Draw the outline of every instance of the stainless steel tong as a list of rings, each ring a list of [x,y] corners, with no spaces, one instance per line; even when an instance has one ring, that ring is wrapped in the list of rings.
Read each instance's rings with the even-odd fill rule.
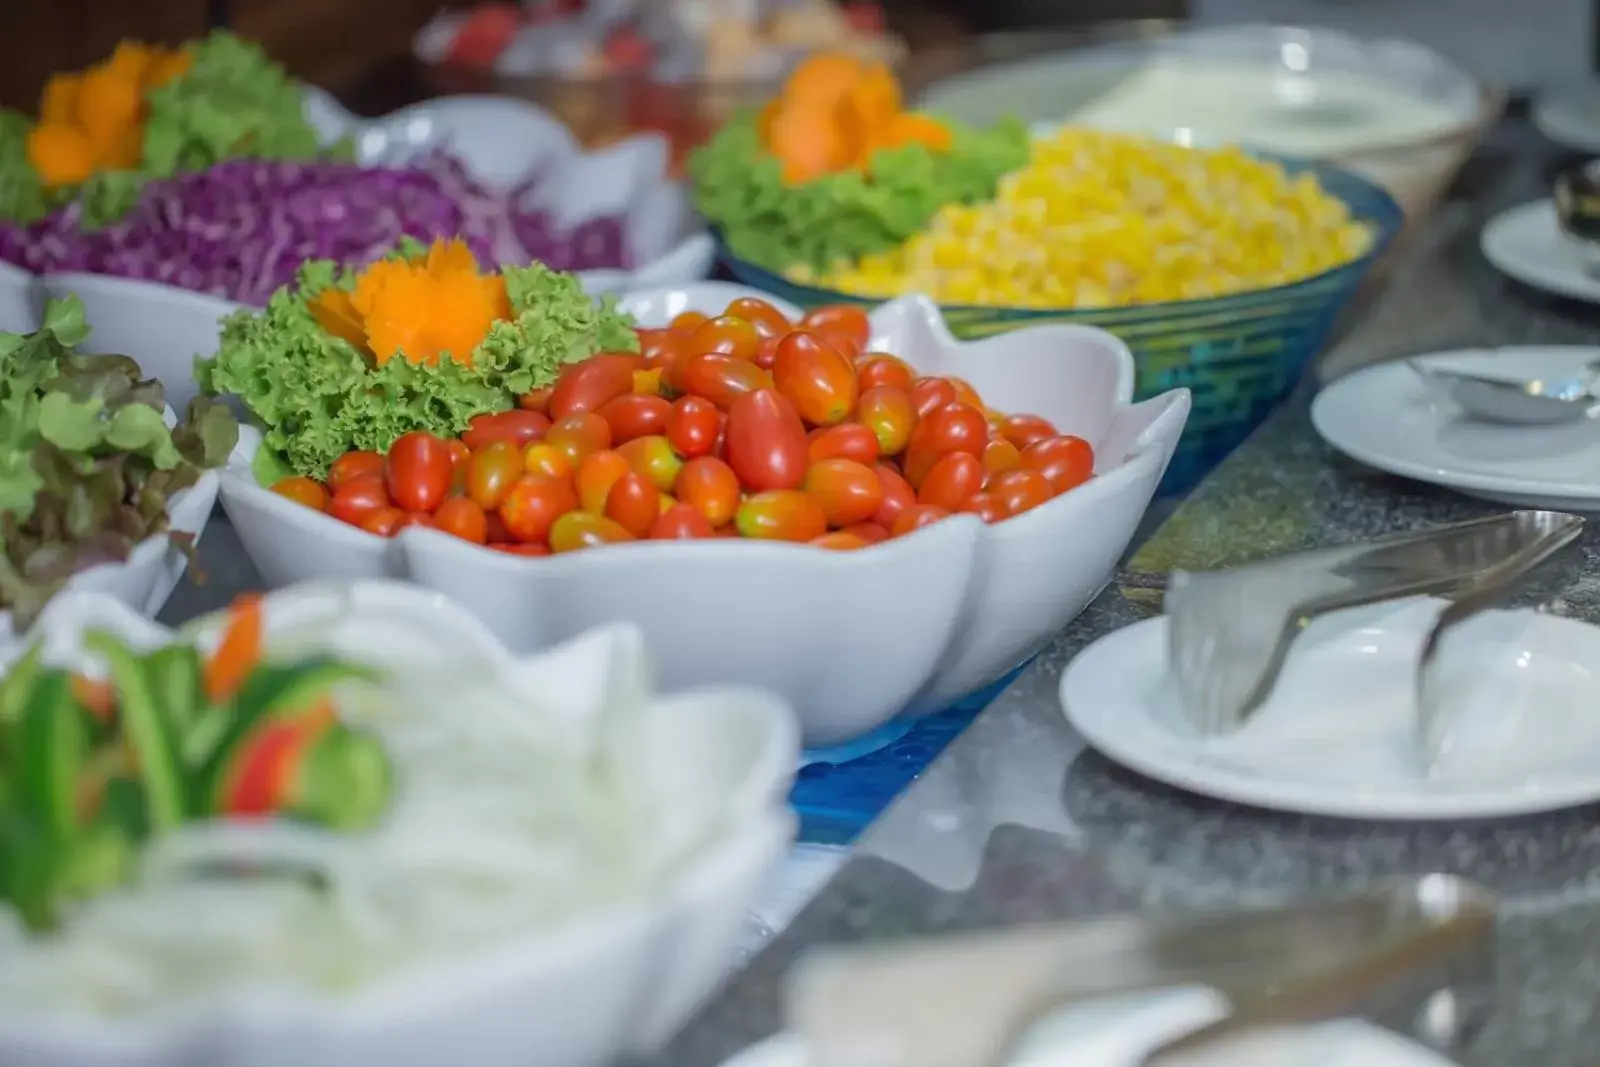
[[[1172,987],[1207,986],[1223,994],[1233,1010],[1217,1021],[1151,1049],[1139,1067],[1162,1067],[1260,1032],[1343,1016],[1380,1004],[1413,1006],[1462,983],[1480,987],[1491,973],[1495,900],[1484,889],[1449,875],[1430,875],[1388,883],[1358,895],[1305,906],[1196,917],[1125,917],[879,944],[831,947],[812,952],[790,973],[786,1005],[790,1024],[802,1037],[812,1063],[836,1067],[997,1067],[1010,1061],[1022,1036],[1048,1016],[1081,1001]]]
[[[1428,593],[1455,598],[1426,639],[1418,673],[1418,734],[1426,749],[1440,735],[1439,702],[1434,699],[1435,659],[1441,634],[1518,590],[1533,570],[1580,535],[1583,519],[1550,511],[1516,511],[1506,515],[1438,527],[1361,544],[1303,552],[1232,569],[1196,573],[1175,571],[1169,580],[1164,603],[1169,622],[1169,664],[1187,717],[1201,734],[1221,734],[1239,728],[1260,708],[1275,684],[1295,638],[1315,619],[1342,609]]]

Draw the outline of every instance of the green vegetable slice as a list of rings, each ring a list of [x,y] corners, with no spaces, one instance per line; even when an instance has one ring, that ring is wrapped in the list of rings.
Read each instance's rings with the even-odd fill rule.
[[[120,718],[137,760],[139,778],[145,789],[148,821],[151,831],[158,834],[176,827],[186,815],[185,780],[172,723],[160,703],[161,694],[146,664],[108,634],[96,632],[84,636],[87,649],[104,658],[118,695]]]
[[[43,829],[61,843],[69,843],[79,828],[77,801],[80,775],[88,755],[89,723],[71,692],[70,676],[66,671],[50,670],[39,675],[13,734],[16,738],[13,763],[18,784],[18,801]]]

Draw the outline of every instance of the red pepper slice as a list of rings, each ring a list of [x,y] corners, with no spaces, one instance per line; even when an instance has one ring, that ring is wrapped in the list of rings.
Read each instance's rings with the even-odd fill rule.
[[[264,723],[246,739],[224,778],[217,808],[223,815],[245,818],[265,817],[279,812],[289,799],[303,756],[309,745],[336,720],[332,704],[324,700],[300,716]]]

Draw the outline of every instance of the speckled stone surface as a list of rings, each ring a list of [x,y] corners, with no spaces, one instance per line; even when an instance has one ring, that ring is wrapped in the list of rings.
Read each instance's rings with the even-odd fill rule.
[[[1055,690],[1065,662],[1092,640],[1157,610],[1149,577],[1177,566],[1203,567],[1489,513],[1489,506],[1363,470],[1330,454],[1310,430],[1304,390],[1198,490],[1132,559],[1129,574],[1091,606],[864,837],[852,859],[786,930],[651,1064],[655,1067],[707,1067],[779,1029],[781,977],[806,945],[1139,909],[1211,907],[1299,898],[1316,891],[1357,886],[1376,877],[1442,871],[1470,876],[1504,894],[1492,1015],[1456,1054],[1467,1067],[1593,1067],[1600,1058],[1600,808],[1509,822],[1449,825],[1378,824],[1276,815],[1183,794],[1122,771],[1086,749],[1060,713]],[[1507,125],[1478,156],[1472,196],[1444,208],[1395,268],[1387,294],[1326,364],[1333,369],[1459,344],[1600,341],[1600,309],[1551,304],[1496,277],[1476,252],[1477,229],[1492,210],[1542,194],[1554,157],[1524,126]],[[1600,622],[1600,525],[1541,581],[1541,596],[1559,591],[1578,614]]]

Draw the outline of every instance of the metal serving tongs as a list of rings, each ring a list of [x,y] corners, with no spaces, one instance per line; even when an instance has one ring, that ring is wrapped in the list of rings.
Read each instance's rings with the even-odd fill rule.
[[[1200,734],[1218,735],[1241,727],[1271,694],[1295,638],[1314,620],[1337,610],[1424,594],[1459,597],[1459,611],[1446,613],[1450,624],[1510,595],[1543,561],[1579,537],[1583,519],[1554,511],[1518,511],[1501,516],[1437,527],[1366,543],[1298,553],[1236,568],[1199,573],[1175,571],[1168,582],[1164,605],[1169,624],[1169,665],[1186,715]],[[1438,711],[1434,701],[1419,700],[1419,715],[1426,718]],[[1423,721],[1418,734],[1425,738],[1438,734],[1436,725]]]
[[[1496,906],[1492,896],[1473,884],[1446,874],[1390,882],[1366,893],[1318,904],[1205,917],[1124,917],[818,950],[801,960],[787,983],[787,1016],[816,1067],[1000,1067],[1009,1061],[1027,1030],[1063,1008],[1090,999],[1177,987],[1207,986],[1223,994],[1233,1010],[1222,1019],[1149,1050],[1135,1067],[1169,1067],[1267,1030],[1337,1018],[1376,1005],[1488,981]]]

